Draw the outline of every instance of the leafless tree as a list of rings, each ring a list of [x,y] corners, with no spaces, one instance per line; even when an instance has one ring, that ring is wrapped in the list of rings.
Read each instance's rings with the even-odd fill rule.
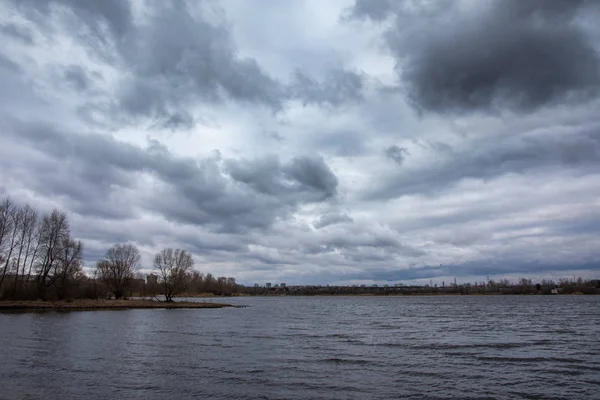
[[[98,277],[105,283],[114,294],[117,299],[122,298],[134,277],[136,272],[141,268],[141,258],[140,253],[137,247],[131,244],[116,244],[107,251],[105,256],[105,260],[99,261],[97,264]]]
[[[29,277],[25,280],[25,271],[29,261],[29,275],[36,255],[39,242],[37,236],[38,217],[36,211],[28,205],[26,205],[20,209],[20,217],[18,220],[18,236],[16,253],[13,261],[15,277],[13,283],[13,296],[21,288],[18,284],[28,283]]]
[[[190,279],[190,274],[193,267],[193,259],[190,253],[184,250],[178,249],[167,248],[155,255],[154,266],[158,272],[160,283],[162,287],[166,302],[172,301],[173,296],[182,292],[186,287]]]
[[[63,248],[70,238],[70,231],[66,213],[57,210],[53,210],[51,214],[44,216],[41,223],[39,240],[40,240],[38,255],[37,275],[36,279],[39,295],[44,299],[46,295],[46,288],[54,283],[54,276],[64,250]]]
[[[82,268],[83,262],[82,258],[83,254],[83,245],[81,241],[76,241],[70,238],[64,238],[61,247],[61,254],[59,255],[58,262],[55,263],[54,270],[52,276],[52,286],[56,286],[57,296],[59,299],[63,299],[69,295],[69,285],[72,283],[77,281],[82,275]]]
[[[21,215],[20,209],[11,199],[7,197],[0,204],[0,277],[0,292],[3,292],[2,287],[10,266],[12,260],[13,252],[17,246],[19,222]]]

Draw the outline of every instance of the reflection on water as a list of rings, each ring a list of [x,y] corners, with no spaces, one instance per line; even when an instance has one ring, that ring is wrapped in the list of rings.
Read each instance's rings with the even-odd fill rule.
[[[87,312],[0,314],[0,399],[97,399],[116,398],[149,400],[170,398],[251,399],[359,399],[382,398],[447,399],[600,399],[600,296],[504,296],[474,297],[329,297],[235,298],[227,301],[252,306],[238,309],[91,311]]]

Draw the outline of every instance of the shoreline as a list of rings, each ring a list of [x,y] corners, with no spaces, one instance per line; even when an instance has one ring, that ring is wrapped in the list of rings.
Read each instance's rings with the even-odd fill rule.
[[[186,301],[162,302],[151,300],[74,300],[69,302],[65,301],[0,301],[0,312],[5,311],[85,311],[108,310],[147,309],[208,309],[232,307],[240,307],[229,304],[206,302],[194,302]]]

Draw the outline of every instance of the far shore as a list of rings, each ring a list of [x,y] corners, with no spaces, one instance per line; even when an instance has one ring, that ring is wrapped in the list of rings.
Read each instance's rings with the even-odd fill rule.
[[[62,301],[0,301],[0,311],[71,311],[104,310],[143,309],[190,309],[213,308],[236,307],[236,306],[229,304],[206,302],[176,301],[172,302],[165,302],[149,300],[128,299],[130,300],[84,300]]]
[[[183,298],[212,298],[233,297],[243,297],[250,296],[250,294],[244,293],[234,293],[226,295],[218,295],[211,293],[183,293],[179,295],[178,296],[178,297]]]

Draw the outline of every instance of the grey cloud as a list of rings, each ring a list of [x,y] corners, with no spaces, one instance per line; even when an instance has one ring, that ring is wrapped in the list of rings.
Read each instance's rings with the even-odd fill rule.
[[[166,115],[166,119],[160,126],[169,130],[174,131],[182,129],[191,129],[195,124],[195,120],[193,116],[184,110],[179,112],[175,112],[167,116]]]
[[[4,55],[0,54],[0,68],[16,74],[20,73],[22,69],[19,65],[9,58]]]
[[[367,254],[375,255],[385,253],[390,261],[394,256],[419,257],[426,255],[424,250],[405,244],[397,233],[388,229],[383,230],[379,229],[367,228],[354,225],[343,231],[336,229],[329,231],[324,231],[324,234],[317,238],[307,239],[300,245],[299,250],[305,253],[312,254],[324,254],[338,251],[342,257],[352,258],[360,254],[364,256]]]
[[[595,2],[490,0],[459,7],[452,1],[357,1],[351,16],[379,21],[362,25],[361,41],[340,43],[357,35],[331,21],[305,35],[306,9],[292,15],[295,22],[275,40],[262,40],[271,31],[255,32],[257,23],[270,23],[294,7],[282,2],[274,13],[251,9],[226,21],[218,2],[154,1],[2,0],[0,37],[9,43],[0,58],[0,86],[4,107],[0,114],[0,192],[32,202],[41,210],[57,205],[71,214],[74,234],[86,242],[90,262],[101,256],[107,244],[134,240],[148,256],[160,245],[191,249],[207,270],[246,280],[328,283],[343,278],[386,280],[428,278],[439,276],[566,271],[576,268],[599,269],[595,252],[598,233],[597,191],[594,185],[600,159],[600,126],[592,106],[575,102],[595,95],[598,39],[593,23],[598,7]],[[396,71],[368,60],[370,39],[389,28],[384,39],[397,63]],[[184,154],[204,153],[218,142],[225,152],[193,159],[168,150],[186,147],[187,136],[169,134],[186,128],[202,148],[183,148]],[[425,111],[463,114],[458,118],[415,113],[397,93],[410,93],[414,106]],[[173,142],[168,147],[157,141],[134,145],[150,129],[168,130],[148,135]],[[379,89],[395,71],[399,82],[390,90]],[[565,106],[524,115],[528,111],[562,102]],[[210,125],[210,131],[190,129],[201,120]],[[496,109],[502,112],[492,117],[477,114]],[[376,72],[374,79],[354,67]],[[313,33],[324,39],[316,47]],[[353,67],[338,63],[352,59]],[[505,60],[514,54],[514,65]]]
[[[449,153],[453,152],[453,147],[446,143],[438,140],[434,140],[420,139],[414,138],[410,141],[421,148],[428,150],[433,150],[440,153]]]
[[[454,148],[446,143],[439,141],[431,141],[433,142],[428,142],[428,145],[432,148],[439,152],[446,153],[452,152]]]
[[[147,23],[132,32],[122,48],[122,57],[131,69],[132,75],[124,84],[119,99],[119,106],[134,116],[149,116],[162,121],[170,127],[191,125],[192,120],[188,111],[178,111],[179,116],[184,115],[183,124],[172,124],[183,120],[173,111],[183,109],[196,100],[215,101],[222,100],[224,94],[235,100],[251,102],[265,105],[274,110],[281,109],[282,90],[279,83],[268,76],[253,59],[238,57],[229,34],[224,26],[209,23],[199,10],[184,2],[152,3],[156,8],[152,10]]]
[[[227,164],[227,169],[231,177],[236,181],[247,185],[257,192],[269,195],[274,195],[284,193],[287,189],[283,180],[283,176],[278,173],[281,169],[280,161],[275,157],[271,157],[260,160],[230,160]]]
[[[62,166],[68,171],[49,172],[37,181],[38,185],[63,196],[76,199],[83,205],[87,201],[90,207],[100,206],[87,212],[98,215],[100,209],[109,218],[108,203],[103,207],[98,205],[117,190],[135,190],[136,174],[151,174],[163,183],[146,199],[141,192],[131,200],[135,205],[162,213],[167,217],[186,223],[203,224],[227,231],[251,228],[266,228],[277,218],[284,218],[300,204],[327,201],[336,195],[338,180],[321,157],[298,157],[284,163],[273,157],[255,161],[223,160],[218,157],[196,160],[174,156],[163,146],[154,141],[145,149],[116,140],[109,136],[94,134],[71,134],[44,126],[34,126],[14,121],[9,130],[33,147],[50,157],[44,168],[49,171],[48,165]],[[130,208],[123,212],[134,213]],[[82,209],[80,213],[86,215],[86,210]]]
[[[342,157],[349,157],[363,155],[367,150],[366,142],[368,141],[363,132],[352,129],[339,129],[341,130],[327,131],[322,131],[316,132],[313,136],[309,136],[306,140],[310,145],[324,150],[334,155]]]
[[[307,201],[320,201],[333,197],[336,193],[338,183],[337,178],[330,170],[321,157],[297,157],[292,159],[290,163],[282,165],[276,157],[272,157],[259,160],[230,160],[226,163],[228,172],[233,179],[250,187],[257,192],[265,195],[287,197],[291,201],[301,195]]]
[[[321,229],[328,226],[336,224],[347,223],[352,223],[354,220],[346,214],[332,213],[328,213],[330,214],[321,215],[317,221],[312,225],[317,229]]]
[[[91,84],[90,80],[87,75],[86,71],[81,66],[75,65],[70,65],[64,69],[64,79],[72,85],[76,89],[82,91],[89,89]]]
[[[296,71],[293,82],[290,88],[292,98],[296,98],[301,100],[305,106],[312,104],[321,106],[326,105],[336,107],[349,102],[357,102],[363,99],[362,91],[364,87],[364,76],[355,72],[337,69],[329,72],[323,82],[316,81],[300,71]]]
[[[100,36],[103,34],[104,30],[102,24],[104,21],[108,26],[110,31],[117,37],[121,37],[127,33],[131,26],[132,20],[132,11],[130,2],[121,0],[105,0],[101,1],[89,0],[52,0],[73,10],[79,19],[84,22]]]
[[[0,33],[4,34],[4,35],[13,37],[18,39],[25,43],[30,45],[34,44],[33,36],[31,31],[28,28],[11,23],[3,25],[0,26]]]
[[[404,162],[405,158],[409,153],[407,149],[406,148],[402,148],[396,145],[389,146],[391,147],[386,148],[384,152],[387,158],[388,158],[395,162],[397,165],[401,166]]]
[[[387,19],[395,8],[393,0],[356,0],[355,3],[351,8],[348,17],[351,17],[363,19],[369,18],[375,21],[381,21]]]
[[[534,274],[568,273],[570,271],[579,271],[583,270],[596,271],[600,268],[600,261],[588,263],[575,263],[570,265],[556,264],[546,264],[538,262],[504,262],[500,263],[478,262],[472,262],[463,264],[459,264],[435,266],[426,266],[410,268],[401,268],[393,270],[378,269],[359,274],[347,274],[343,279],[362,279],[378,281],[388,281],[388,282],[409,280],[426,279],[432,279],[441,276],[463,278],[487,276],[493,277],[498,276],[501,278],[511,274],[527,275]]]
[[[289,85],[270,77],[254,58],[240,56],[225,22],[215,17],[206,9],[217,5],[185,1],[146,2],[142,6],[141,16],[134,15],[130,2],[117,0],[104,1],[42,0],[11,1],[14,7],[37,24],[43,34],[51,35],[56,25],[69,32],[79,29],[80,44],[87,48],[92,57],[119,68],[122,74],[115,93],[107,92],[104,106],[95,108],[97,112],[104,111],[107,119],[117,124],[150,121],[150,126],[175,130],[192,128],[198,120],[192,111],[199,102],[216,103],[231,100],[265,107],[275,112],[282,111],[287,101],[295,99],[322,107],[336,107],[362,99],[363,75],[342,69],[331,70],[321,83],[298,71]],[[64,18],[64,10],[71,11],[76,18]],[[68,71],[64,75],[73,83],[72,72]]]
[[[76,16],[79,23],[85,26],[95,35],[96,39],[104,40],[105,25],[109,31],[115,37],[120,37],[124,35],[131,26],[132,18],[131,4],[129,1],[115,0],[105,0],[101,1],[89,0],[7,0],[15,7],[37,22],[43,24],[47,24],[47,20],[53,9],[70,10]]]
[[[49,32],[50,28],[42,16],[53,15],[51,11],[59,8],[71,10],[77,18],[77,22],[86,27],[93,36],[82,44],[89,47],[92,54],[100,56],[114,65],[124,69],[125,74],[110,110],[112,119],[130,119],[149,118],[159,125],[170,129],[189,128],[194,122],[189,110],[195,101],[217,101],[225,98],[261,104],[275,110],[281,110],[284,93],[281,84],[269,77],[253,59],[238,56],[225,25],[208,23],[197,4],[179,1],[147,3],[146,21],[140,25],[134,22],[130,2],[117,0],[103,1],[50,0],[46,1],[25,0],[12,2],[15,7],[37,23],[40,29]],[[110,35],[103,35],[104,27],[108,27]],[[72,30],[65,20],[65,29]],[[110,98],[115,96],[111,93],[106,93]]]
[[[600,16],[596,2],[576,1],[541,1],[497,0],[479,4],[466,10],[459,10],[455,2],[433,2],[452,6],[443,12],[424,13],[420,4],[415,8],[399,7],[392,11],[396,14],[394,27],[386,36],[388,45],[398,61],[397,71],[412,103],[421,110],[439,112],[491,111],[506,109],[518,112],[527,112],[541,107],[566,101],[580,101],[598,95],[600,87],[600,62],[597,51],[591,44],[588,32],[578,24],[579,13],[592,13]],[[368,16],[367,1],[358,1],[354,9]]]
[[[593,172],[600,163],[600,126],[581,132],[573,131],[569,137],[549,134],[543,137],[515,137],[503,140],[496,138],[472,143],[467,149],[450,153],[416,170],[404,171],[385,181],[366,196],[371,199],[391,198],[414,194],[433,194],[447,189],[466,178],[491,179],[507,174],[516,173],[522,174],[535,169],[574,168],[584,171]]]
[[[334,173],[330,169],[322,157],[299,157],[292,159],[291,163],[285,166],[282,170],[286,176],[294,185],[300,189],[317,195],[317,199],[325,200],[334,196],[337,190],[338,180]]]

